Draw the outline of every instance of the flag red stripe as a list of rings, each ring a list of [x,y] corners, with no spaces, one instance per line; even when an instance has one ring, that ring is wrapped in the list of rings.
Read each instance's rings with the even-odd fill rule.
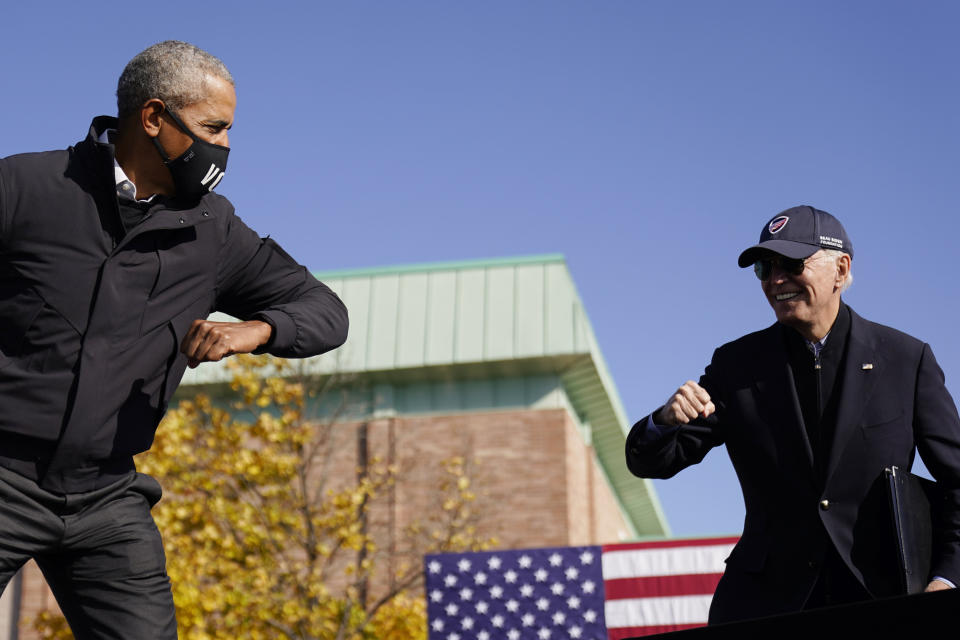
[[[695,546],[716,546],[735,543],[739,540],[739,536],[731,536],[733,537],[698,539],[653,541],[654,542],[622,543],[602,545],[603,552],[620,551],[639,549],[670,548],[688,547]]]
[[[674,631],[677,631],[707,626],[702,624],[688,624],[666,625],[631,627],[624,627],[608,629],[608,640],[624,640],[630,638],[639,637]]]
[[[605,600],[615,600],[631,598],[684,596],[689,595],[712,595],[723,573],[706,574],[673,575],[633,578],[622,578],[604,581]]]

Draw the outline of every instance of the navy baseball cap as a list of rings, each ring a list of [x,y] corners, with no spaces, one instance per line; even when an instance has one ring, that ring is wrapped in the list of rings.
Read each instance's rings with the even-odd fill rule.
[[[805,205],[791,208],[781,212],[768,221],[761,233],[759,242],[741,253],[738,260],[739,267],[751,266],[766,250],[794,259],[802,259],[810,256],[820,249],[836,249],[853,256],[853,248],[845,229],[835,217],[824,211]]]

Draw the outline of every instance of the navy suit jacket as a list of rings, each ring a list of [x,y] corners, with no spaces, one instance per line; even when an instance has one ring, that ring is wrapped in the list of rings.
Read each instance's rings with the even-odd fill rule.
[[[777,324],[718,348],[700,381],[718,407],[714,416],[677,427],[654,425],[648,417],[633,426],[626,442],[628,468],[640,477],[667,478],[702,459],[711,448],[725,443],[742,488],[746,511],[743,534],[727,561],[727,568],[714,596],[710,614],[711,624],[802,610],[830,544],[873,596],[895,595],[899,586],[890,520],[881,478],[884,468],[893,465],[910,470],[917,450],[942,489],[943,499],[935,506],[942,524],[933,558],[931,576],[940,576],[960,585],[960,418],[929,345],[899,331],[867,321],[851,310],[851,325],[843,367],[836,424],[825,475],[818,478],[786,352],[782,326]]]

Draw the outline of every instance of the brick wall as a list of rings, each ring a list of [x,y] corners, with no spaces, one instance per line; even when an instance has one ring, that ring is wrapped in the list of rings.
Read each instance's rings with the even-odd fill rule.
[[[482,509],[484,529],[496,535],[502,547],[568,545],[613,542],[622,538],[628,529],[590,447],[583,440],[572,417],[565,409],[482,412],[439,416],[403,417],[370,423],[371,446],[382,452],[388,450],[389,429],[392,424],[396,461],[406,472],[397,487],[399,523],[404,522],[404,511],[420,512],[431,506],[433,467],[429,462],[463,454],[476,463],[472,470],[480,495],[478,509]]]

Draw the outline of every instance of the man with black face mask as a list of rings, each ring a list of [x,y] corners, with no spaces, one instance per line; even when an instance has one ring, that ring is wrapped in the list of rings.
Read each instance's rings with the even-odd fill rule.
[[[132,456],[149,448],[158,423],[186,367],[240,353],[266,352],[285,357],[307,357],[336,348],[346,340],[347,312],[339,298],[269,239],[262,239],[241,222],[226,199],[212,192],[224,176],[236,101],[233,78],[219,59],[189,44],[169,40],[146,49],[127,64],[118,84],[118,118],[95,117],[87,138],[68,150],[18,155],[0,161],[0,592],[26,560],[36,559],[77,638],[176,638],[177,630],[162,544],[149,510],[161,495],[156,481],[135,471]],[[205,320],[213,310],[239,317],[240,323]]]
[[[230,147],[213,144],[202,139],[195,135],[186,124],[169,109],[166,114],[182,132],[188,135],[194,141],[186,151],[174,158],[169,157],[156,136],[152,139],[174,181],[174,193],[188,200],[201,197],[205,192],[213,190],[224,176]]]

